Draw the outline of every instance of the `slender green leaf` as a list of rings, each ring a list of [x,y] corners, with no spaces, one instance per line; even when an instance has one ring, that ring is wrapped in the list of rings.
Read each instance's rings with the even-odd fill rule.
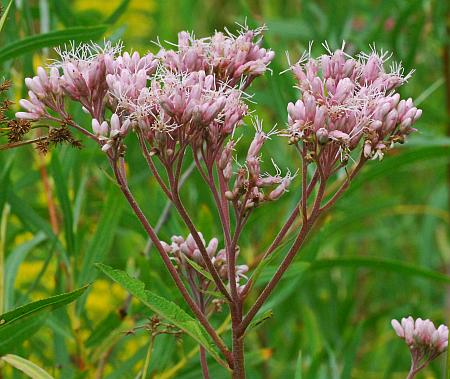
[[[253,329],[257,327],[269,319],[273,317],[273,311],[270,309],[257,316],[249,325],[247,331]]]
[[[76,299],[86,290],[88,286],[85,286],[74,291],[54,296],[44,299],[33,302],[17,308],[0,316],[0,331],[2,331],[7,327],[13,324],[22,318],[30,316],[36,313],[44,311],[53,310],[69,303]]]
[[[28,376],[33,379],[52,379],[54,378],[45,371],[45,370],[38,366],[34,363],[26,359],[16,355],[8,354],[0,358],[5,362],[6,362],[17,369],[21,371]]]
[[[86,290],[87,286],[77,290],[33,302],[17,308],[0,316],[0,354],[9,352],[7,350],[11,348],[11,344],[17,345],[25,339],[22,338],[31,336],[30,332],[24,336],[23,331],[23,327],[29,322],[31,322],[40,314],[51,311],[70,303],[78,298]]]
[[[5,269],[5,309],[7,310],[13,305],[14,301],[14,285],[18,270],[20,265],[25,259],[28,253],[43,241],[46,239],[45,233],[39,232],[34,238],[16,247],[8,256],[6,260]]]
[[[93,331],[92,333],[86,341],[84,345],[88,348],[92,348],[98,345],[107,337],[119,326],[122,324],[122,320],[117,311],[113,311],[108,314],[98,325]]]
[[[267,258],[260,262],[250,277],[252,286],[260,280],[267,281],[271,279],[267,277],[272,276],[274,267],[270,267],[269,265],[283,250],[283,248],[287,246],[294,240],[295,236],[292,236],[285,241],[276,248]],[[267,274],[268,270],[271,273]]]
[[[75,26],[80,24],[77,14],[73,12],[70,6],[66,0],[52,0],[52,8],[57,16],[59,21],[61,21],[64,26]]]
[[[340,378],[343,379],[351,379],[352,368],[354,367],[358,349],[362,337],[363,331],[361,325],[356,328],[352,339],[349,344],[344,351],[344,366]]]
[[[48,237],[50,241],[54,242],[59,251],[62,255],[62,259],[64,259],[65,263],[68,267],[70,266],[68,257],[66,249],[58,238],[54,233],[49,223],[44,219],[32,208],[25,202],[21,199],[13,192],[9,191],[7,195],[7,200],[11,207],[12,212],[30,229],[35,232],[43,231]]]
[[[363,267],[371,269],[387,271],[391,271],[397,274],[420,277],[442,283],[450,284],[450,276],[401,261],[389,259],[384,259],[373,257],[363,257],[357,256],[351,257],[350,256],[332,259],[320,259],[312,262],[309,271],[328,269],[339,267],[359,268]]]
[[[96,271],[93,263],[98,263],[102,262],[105,255],[112,245],[118,224],[119,224],[123,202],[120,201],[120,194],[115,187],[111,187],[105,201],[101,216],[97,224],[98,225],[94,235],[89,244],[84,254],[81,270],[77,281],[79,286],[91,281],[95,278]]]
[[[401,149],[401,154],[394,156],[387,157],[381,162],[369,162],[368,166],[355,178],[346,192],[346,197],[360,187],[370,180],[375,180],[381,176],[385,176],[390,172],[394,172],[398,170],[402,167],[410,164],[427,160],[445,157],[450,157],[450,146],[446,145],[442,145],[441,141],[436,141],[437,145],[408,149],[410,148]]]
[[[108,25],[100,25],[96,26],[78,27],[69,28],[64,30],[35,35],[23,38],[23,39],[9,44],[0,49],[0,62],[2,62],[42,48],[58,46],[59,45],[73,41],[77,42],[81,42],[93,40],[100,38],[105,33],[108,28]]]
[[[201,324],[177,305],[145,289],[145,284],[137,279],[131,278],[125,271],[117,270],[103,264],[95,265],[106,275],[126,289],[130,294],[134,296],[156,313],[170,322],[185,332],[193,338],[207,350],[209,354],[217,360],[217,362],[226,367],[226,365],[219,356],[211,339]]]
[[[22,319],[14,323],[14,331],[9,331],[7,330],[5,334],[1,328],[0,332],[0,336],[1,340],[0,345],[0,355],[5,354],[12,352],[18,348],[23,342],[27,340],[35,334],[45,323],[45,314],[39,314],[36,316]]]
[[[0,188],[3,188],[0,192],[0,214],[2,213],[5,202],[6,203],[8,196],[9,191],[8,190],[10,187],[9,182],[10,184],[10,173],[13,165],[14,159],[14,154],[12,154],[6,162],[0,173]]]
[[[67,181],[66,177],[64,177],[62,168],[61,167],[58,156],[57,154],[52,154],[51,165],[52,172],[54,179],[56,192],[60,205],[62,213],[64,226],[67,251],[69,255],[74,255],[75,251],[75,236],[73,226],[73,215],[72,206],[69,198],[67,184],[66,186]]]
[[[109,24],[111,25],[115,24],[118,20],[124,13],[127,9],[130,3],[130,0],[122,0],[122,1],[115,10],[104,22],[105,24]]]
[[[283,280],[290,278],[295,278],[302,274],[310,273],[315,271],[331,269],[338,267],[359,268],[365,268],[393,272],[397,274],[419,277],[446,284],[450,284],[450,276],[445,274],[428,269],[412,264],[401,261],[374,257],[346,256],[347,257],[319,259],[312,262],[305,262],[301,261],[293,263],[283,277]],[[278,267],[270,266],[265,269],[263,274],[260,278],[262,282],[267,282],[273,275]]]
[[[206,290],[200,290],[200,292],[214,297],[214,298],[221,299],[225,300],[226,298],[222,293],[218,291]]]
[[[190,259],[185,256],[184,258],[185,258],[189,265],[193,268],[208,280],[213,281],[211,274],[198,264],[194,261]]]
[[[0,19],[0,30],[1,32],[3,28],[7,17],[9,13],[9,11],[13,2],[13,0],[10,0],[10,1],[7,7],[4,11]]]

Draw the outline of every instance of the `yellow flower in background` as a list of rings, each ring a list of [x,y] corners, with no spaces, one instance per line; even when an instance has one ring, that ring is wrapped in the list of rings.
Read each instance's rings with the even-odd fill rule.
[[[91,320],[101,320],[111,311],[119,308],[122,304],[128,293],[123,288],[116,284],[102,279],[97,279],[92,285],[86,303],[86,309],[88,316]]]
[[[126,11],[117,22],[117,26],[125,26],[126,29],[123,38],[127,40],[131,40],[150,39],[153,25],[151,16],[155,10],[156,6],[155,2],[151,0],[131,0]],[[98,0],[75,0],[73,2],[75,10],[82,12],[96,11],[106,17],[110,15],[115,11],[122,1],[123,0],[112,0],[108,1]],[[137,25],[140,27],[133,27]]]
[[[21,288],[24,290],[28,289],[29,286],[36,278],[38,276],[44,265],[44,261],[24,261],[19,267],[18,273],[16,277],[15,286],[17,288]],[[55,263],[50,263],[45,272],[42,278],[39,283],[46,289],[51,290],[54,286],[55,267]],[[34,290],[31,295],[33,300],[37,300],[45,297],[49,294],[38,293]]]

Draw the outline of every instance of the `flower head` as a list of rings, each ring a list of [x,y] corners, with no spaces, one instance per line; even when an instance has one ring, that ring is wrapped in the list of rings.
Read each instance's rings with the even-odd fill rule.
[[[448,328],[444,325],[440,325],[437,329],[430,319],[422,320],[420,317],[415,320],[410,316],[407,318],[402,318],[400,322],[394,319],[390,322],[397,335],[405,341],[410,351],[412,359],[412,363],[411,372],[415,374],[447,349],[448,345]]]
[[[167,67],[175,72],[191,72],[203,70],[209,74],[214,74],[220,82],[233,86],[239,84],[241,89],[247,88],[254,78],[263,74],[274,57],[274,52],[261,47],[262,37],[265,27],[252,30],[245,25],[235,35],[227,30],[223,32],[217,32],[211,37],[196,39],[194,35],[183,31],[178,34],[177,50],[169,50],[161,49],[158,55]]]
[[[411,99],[401,100],[399,94],[394,91],[411,77],[411,73],[405,74],[400,64],[391,65],[391,69],[384,69],[390,55],[384,52],[378,53],[374,48],[369,54],[361,53],[355,58],[345,54],[344,47],[332,52],[326,43],[327,53],[313,59],[309,50],[291,69],[297,81],[297,86],[301,93],[301,99],[288,104],[288,125],[287,134],[292,144],[302,140],[310,152],[321,151],[324,166],[330,165],[334,158],[349,154],[353,150],[360,149],[366,158],[382,158],[385,151],[392,147],[394,143],[404,141],[406,136],[415,130],[412,126],[421,115],[422,111],[415,107]]]

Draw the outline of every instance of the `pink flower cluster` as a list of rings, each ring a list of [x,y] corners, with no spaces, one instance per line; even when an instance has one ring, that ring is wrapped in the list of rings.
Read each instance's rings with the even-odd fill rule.
[[[264,28],[249,30],[245,25],[236,36],[226,30],[226,33],[216,32],[212,37],[196,39],[187,32],[180,32],[178,36],[178,51],[168,50],[161,50],[159,54],[169,69],[175,72],[185,72],[204,71],[215,76],[219,82],[224,83],[232,87],[239,84],[241,89],[246,88],[254,78],[263,74],[274,57],[274,52],[260,47]]]
[[[36,120],[47,117],[48,115],[46,108],[47,107],[58,113],[64,113],[64,108],[63,87],[61,84],[61,80],[58,69],[54,67],[50,69],[50,75],[40,66],[37,71],[38,75],[32,78],[26,78],[25,83],[28,89],[29,100],[27,99],[21,99],[19,103],[26,111],[17,112],[16,117],[20,119],[32,120]]]
[[[176,264],[178,270],[187,278],[188,282],[196,278],[195,288],[204,290],[214,283],[203,276],[189,261],[189,260],[194,262],[206,269],[206,267],[198,246],[190,233],[186,239],[180,236],[171,236],[171,244],[161,241],[165,250],[172,258]],[[211,239],[207,245],[201,233],[199,235],[211,260],[222,280],[228,281],[228,269],[226,253],[225,249],[218,250],[218,238]],[[236,265],[236,282],[238,290],[243,288],[242,279],[246,279],[245,273],[249,270],[247,265]]]
[[[437,329],[431,320],[418,318],[415,320],[410,316],[407,318],[402,318],[400,322],[394,319],[391,322],[392,326],[399,337],[404,339],[410,351],[411,357],[411,366],[408,378],[414,378],[418,372],[424,368],[434,359],[446,350],[448,346],[448,328],[444,325],[440,325]]]
[[[151,80],[149,87],[143,87],[136,99],[123,96],[119,98],[118,107],[123,115],[127,115],[131,120],[137,124],[144,135],[147,142],[163,154],[168,151],[175,151],[176,147],[184,147],[189,143],[195,149],[206,140],[212,147],[222,143],[223,139],[230,135],[241,122],[247,111],[247,105],[242,101],[242,91],[222,84],[218,84],[214,75],[208,75],[203,71],[184,73],[174,73],[161,66],[158,73]]]
[[[114,113],[111,117],[110,123],[104,120],[101,124],[96,118],[92,119],[92,129],[94,133],[99,139],[100,141],[104,142],[101,150],[106,151],[113,147],[117,147],[117,149],[121,149],[120,143],[122,138],[128,133],[129,128],[131,124],[130,119],[126,119],[122,124],[118,115]]]
[[[394,319],[391,323],[397,335],[405,341],[411,350],[423,350],[427,351],[429,355],[435,356],[445,351],[448,345],[448,329],[446,325],[441,325],[436,329],[435,325],[429,319],[423,320],[420,317],[415,320],[410,316],[407,318],[402,318],[401,322]]]
[[[312,157],[320,155],[324,167],[332,166],[338,157],[341,162],[353,150],[360,148],[366,158],[382,158],[385,151],[396,142],[402,143],[407,135],[414,131],[413,125],[423,112],[415,107],[411,99],[400,101],[400,95],[394,91],[409,79],[411,73],[403,76],[403,68],[399,65],[392,65],[388,72],[384,67],[386,62],[390,57],[385,53],[378,54],[374,49],[370,54],[361,53],[357,58],[349,57],[343,50],[331,52],[325,44],[328,53],[313,59],[309,51],[291,69],[296,78],[298,87],[303,97],[294,103],[288,103],[288,135],[292,144],[302,140]]]
[[[141,57],[139,53],[135,52],[130,55],[127,51],[123,54],[115,58],[108,56],[107,63],[107,71],[106,80],[111,96],[111,106],[117,106],[117,99],[131,99],[136,100],[143,89],[147,87],[148,78],[155,73],[159,62],[153,54],[149,53]]]
[[[79,102],[85,111],[101,124],[105,121],[106,108],[118,115],[121,123],[130,122],[145,138],[155,151],[173,153],[176,147],[183,149],[190,143],[194,148],[206,141],[217,149],[242,121],[247,112],[247,106],[243,100],[242,89],[247,87],[254,78],[264,73],[274,56],[273,52],[260,47],[263,28],[252,31],[245,27],[237,36],[218,32],[210,38],[197,39],[185,32],[180,32],[177,49],[169,50],[162,47],[156,55],[150,53],[141,57],[137,52],[130,54],[126,52],[121,55],[121,45],[113,46],[107,42],[103,48],[93,43],[78,46],[72,45],[64,50],[58,50],[61,59],[51,65],[49,76],[44,68],[39,67],[37,76],[26,79],[30,99],[19,102],[27,112],[18,112],[16,117],[31,120],[45,118],[55,120],[55,114],[66,120],[69,116],[64,109],[65,97]],[[108,142],[100,141],[102,145]]]
[[[116,55],[121,51],[121,45],[114,46],[107,42],[104,47],[91,43],[77,46],[73,44],[65,50],[56,49],[61,58],[50,66],[49,75],[44,68],[38,67],[37,76],[25,79],[25,83],[29,90],[30,103],[24,100],[20,103],[28,112],[18,112],[15,117],[33,120],[53,117],[46,108],[65,118],[69,117],[65,111],[64,102],[66,96],[80,103],[84,110],[91,114],[95,119],[103,119],[106,100],[109,89],[106,79],[107,72],[111,67]]]

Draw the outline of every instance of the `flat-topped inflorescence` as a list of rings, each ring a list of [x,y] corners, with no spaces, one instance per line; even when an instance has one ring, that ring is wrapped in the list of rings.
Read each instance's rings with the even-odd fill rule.
[[[414,131],[413,125],[421,115],[422,111],[414,106],[412,99],[402,100],[395,90],[410,78],[411,73],[404,75],[402,66],[394,63],[388,71],[384,67],[390,56],[386,53],[377,53],[374,48],[369,54],[360,53],[356,59],[346,54],[343,48],[332,52],[325,43],[327,53],[316,58],[312,57],[309,51],[295,64],[291,68],[302,96],[294,103],[288,103],[288,125],[287,134],[292,144],[302,140],[312,155],[321,155],[321,165],[328,171],[338,156],[342,163],[352,151],[360,149],[366,158],[382,158],[385,152],[397,142],[403,143],[407,135]]]
[[[56,115],[68,118],[65,106],[65,97],[79,102],[83,109],[101,124],[105,121],[107,108],[120,118],[121,123],[130,122],[135,130],[141,133],[154,150],[163,155],[168,151],[171,156],[176,148],[184,149],[189,143],[195,148],[206,141],[217,149],[242,121],[247,112],[246,95],[242,92],[254,78],[264,73],[274,54],[260,46],[264,27],[253,31],[244,26],[237,36],[217,32],[213,37],[198,39],[185,32],[179,33],[179,40],[175,50],[161,48],[157,55],[122,52],[122,45],[107,42],[102,46],[93,43],[67,46],[57,49],[60,59],[53,62],[49,67],[49,72],[40,66],[37,71],[38,75],[25,81],[29,91],[29,100],[21,100],[21,105],[27,112],[17,112],[17,118],[33,120],[44,119],[54,120]]]
[[[274,57],[274,52],[261,47],[262,36],[265,26],[251,31],[245,24],[235,36],[227,30],[223,32],[217,32],[211,37],[196,39],[193,34],[183,31],[178,34],[177,50],[168,50],[162,49],[158,55],[167,67],[175,72],[191,72],[203,70],[209,74],[214,74],[219,82],[226,83],[230,86],[239,85],[241,89],[247,88],[254,78],[263,74]]]

